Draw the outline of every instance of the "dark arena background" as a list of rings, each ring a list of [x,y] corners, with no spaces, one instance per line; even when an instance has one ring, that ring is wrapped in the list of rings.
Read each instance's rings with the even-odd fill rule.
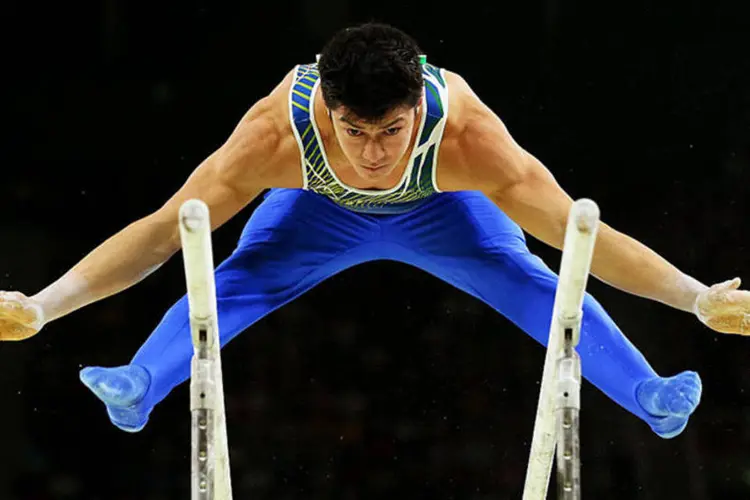
[[[739,276],[750,286],[750,65],[746,6],[738,0],[631,2],[560,1],[411,3],[326,1],[242,2],[27,2],[7,0],[2,8],[3,128],[0,167],[0,289],[34,294],[57,278],[108,237],[161,205],[230,133],[245,110],[274,87],[294,64],[312,62],[329,36],[344,26],[370,20],[389,22],[415,36],[431,63],[460,73],[504,121],[515,138],[547,166],[572,197],[592,197],[601,207],[602,220],[648,245],[684,271],[709,285]],[[414,267],[384,261],[361,265],[338,275],[248,329],[221,352],[235,500],[340,500],[402,498],[441,500],[520,499],[544,359],[544,348],[487,306]],[[183,384],[157,407],[143,432],[128,435],[110,424],[102,404],[77,380],[81,367],[126,365],[171,304],[186,291],[180,254],[134,288],[53,322],[29,341],[0,343],[0,500],[164,500],[190,497],[190,421],[188,385]],[[750,497],[750,338],[714,333],[689,314],[615,290],[592,277],[588,288],[662,376],[695,369],[703,378],[703,400],[684,433],[666,441],[585,381],[582,390],[581,434],[583,498],[617,500],[737,500]],[[258,200],[213,235],[216,261],[228,256]],[[557,271],[561,253],[529,238],[529,247]]]

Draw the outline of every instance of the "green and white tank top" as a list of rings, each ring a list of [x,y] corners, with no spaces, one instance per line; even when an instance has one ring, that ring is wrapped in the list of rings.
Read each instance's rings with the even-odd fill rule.
[[[301,165],[304,183],[303,188],[325,196],[342,207],[358,212],[383,214],[402,213],[413,209],[431,195],[440,192],[435,182],[437,156],[447,117],[448,98],[444,70],[423,62],[422,66],[424,79],[424,90],[422,98],[423,112],[414,148],[401,180],[394,188],[386,190],[364,190],[348,186],[339,180],[328,162],[313,112],[312,99],[320,84],[317,63],[299,65],[295,66],[295,78],[289,94],[290,117],[302,157]]]

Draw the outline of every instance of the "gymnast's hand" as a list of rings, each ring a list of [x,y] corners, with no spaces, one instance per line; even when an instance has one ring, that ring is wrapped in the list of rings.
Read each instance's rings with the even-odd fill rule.
[[[30,298],[19,292],[10,292],[0,291],[0,341],[17,341],[26,339],[38,333],[45,323],[44,314],[42,307],[38,302]]]
[[[723,333],[746,335],[750,336],[750,291],[738,290],[741,283],[740,277],[714,285],[699,294],[695,302],[694,311],[699,320],[711,329]]]

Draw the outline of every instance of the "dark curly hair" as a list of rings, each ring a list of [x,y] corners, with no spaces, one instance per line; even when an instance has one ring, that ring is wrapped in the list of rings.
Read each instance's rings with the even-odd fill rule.
[[[401,30],[386,24],[370,22],[354,27],[344,29],[335,34],[327,43],[321,52],[318,63],[323,97],[326,104],[332,111],[344,105],[355,117],[370,123],[377,122],[393,109],[403,105],[414,107],[419,101],[423,88],[423,80],[420,59],[421,50],[413,39]]]

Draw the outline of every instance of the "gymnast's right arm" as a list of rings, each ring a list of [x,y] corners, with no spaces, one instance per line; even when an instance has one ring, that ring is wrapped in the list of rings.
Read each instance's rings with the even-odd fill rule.
[[[181,246],[177,221],[179,208],[184,201],[195,197],[203,200],[209,206],[212,222],[212,229],[216,229],[240,211],[268,186],[278,162],[276,153],[281,141],[283,124],[279,123],[275,94],[277,90],[256,103],[245,115],[225,143],[201,163],[188,178],[182,187],[158,210],[132,223],[102,243],[56,281],[35,295],[28,297],[19,292],[0,292],[0,340],[22,340],[33,336],[46,324],[90,304],[120,292],[136,284],[158,268],[179,250]]]

